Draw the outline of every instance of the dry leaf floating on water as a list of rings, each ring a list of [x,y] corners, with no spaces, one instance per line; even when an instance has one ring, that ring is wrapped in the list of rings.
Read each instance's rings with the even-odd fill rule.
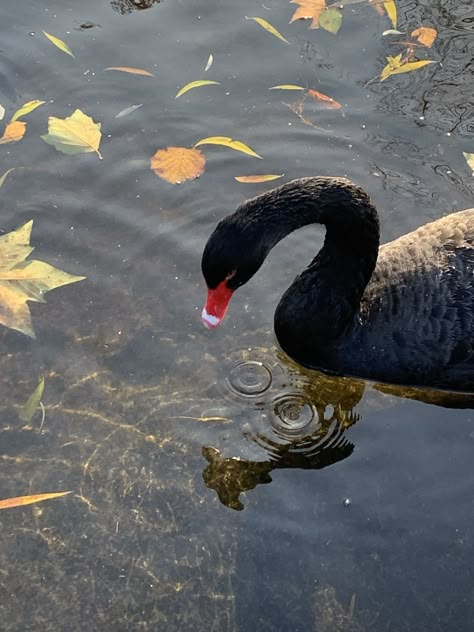
[[[130,67],[107,67],[103,69],[105,70],[103,71],[118,71],[131,74],[145,76],[152,77],[156,76],[154,74],[148,71],[142,69]]]
[[[188,180],[193,180],[202,174],[205,168],[206,160],[201,151],[193,148],[175,147],[169,147],[167,148],[158,150],[151,159],[150,168],[161,178],[172,184],[180,184]]]
[[[472,175],[474,176],[474,153],[467,153],[463,152],[463,155],[472,171]]]
[[[247,145],[241,142],[242,141],[235,140],[230,137],[218,136],[213,137],[209,137],[202,139],[195,144],[194,147],[210,144],[211,145],[219,145],[228,147],[246,154],[252,156],[262,159],[263,158]]]
[[[187,84],[179,90],[175,97],[175,100],[190,90],[200,87],[210,85],[220,85],[220,83],[216,81],[208,80],[196,80],[198,81],[193,81]]]
[[[10,168],[1,176],[0,177],[0,188],[2,187],[7,177],[11,172],[15,170],[15,168]]]
[[[389,56],[387,58],[387,65],[383,69],[380,76],[380,80],[383,81],[392,75],[410,72],[435,62],[431,60],[422,60],[402,63],[401,58],[401,53],[395,57]]]
[[[329,32],[335,34],[338,32],[342,23],[342,15],[336,8],[332,8],[324,11],[320,14],[319,19],[319,26]]]
[[[335,109],[339,109],[343,106],[341,104],[327,95],[312,89],[308,89],[308,95],[312,97],[313,99],[317,101],[323,106],[327,108]]]
[[[273,86],[268,89],[271,90],[298,90],[302,91],[306,89],[305,88],[301,86],[292,84],[282,84],[274,86]]]
[[[209,70],[213,63],[213,56],[214,55],[210,54],[206,65],[204,71],[206,72]]]
[[[61,286],[77,282],[86,277],[73,275],[56,268],[47,263],[36,260],[26,260],[34,249],[30,244],[30,240],[33,221],[31,220],[17,229],[0,237],[0,324],[23,333],[33,338],[35,337],[32,325],[30,312],[27,303],[29,301],[45,303],[44,295],[49,291]]]
[[[388,16],[392,23],[394,29],[398,28],[397,27],[397,8],[395,3],[394,0],[390,0],[385,2],[384,1],[383,5]]]
[[[428,27],[422,27],[414,30],[411,34],[411,36],[416,38],[418,42],[429,48],[432,46],[437,36],[437,32],[436,29]]]
[[[246,17],[247,20],[252,20],[259,24],[263,28],[270,33],[285,43],[290,44],[290,42],[272,25],[266,20],[262,18],[258,17]]]
[[[292,17],[289,24],[297,20],[306,19],[311,19],[312,21],[310,28],[315,29],[319,28],[319,18],[321,14],[326,8],[326,4],[325,0],[291,0],[291,4],[295,4],[299,5]]]
[[[46,38],[52,42],[57,48],[74,58],[74,55],[68,45],[62,40],[53,35],[50,34],[43,30],[44,31],[42,31]]]
[[[5,129],[3,135],[0,139],[0,144],[5,144],[9,143],[16,142],[22,139],[25,133],[26,129],[26,123],[22,121],[9,122]]]
[[[284,176],[284,174],[265,174],[263,175],[258,175],[238,176],[234,176],[235,180],[241,183],[262,183],[275,180],[280,178]]]
[[[26,115],[45,103],[45,101],[38,100],[34,100],[26,103],[14,113],[10,121],[13,122]]]
[[[77,108],[72,115],[64,119],[53,117],[49,117],[48,126],[48,134],[41,136],[42,139],[49,144],[54,146],[57,150],[69,155],[79,153],[96,152],[99,158],[102,159],[99,149],[101,138],[101,123],[95,123],[92,118],[85,114]]]

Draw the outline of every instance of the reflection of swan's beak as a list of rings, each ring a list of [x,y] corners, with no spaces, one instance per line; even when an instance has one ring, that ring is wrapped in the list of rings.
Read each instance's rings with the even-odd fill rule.
[[[211,329],[218,328],[224,317],[229,303],[233,293],[233,290],[229,289],[226,284],[226,281],[222,281],[215,289],[208,289],[208,294],[206,304],[202,312],[202,321],[205,327]]]

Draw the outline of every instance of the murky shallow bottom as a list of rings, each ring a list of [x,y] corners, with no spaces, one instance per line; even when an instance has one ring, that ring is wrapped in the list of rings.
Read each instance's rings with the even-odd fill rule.
[[[221,332],[205,332],[198,321],[204,295],[199,266],[202,246],[217,220],[266,185],[244,189],[232,177],[259,171],[285,173],[285,179],[313,173],[346,174],[370,190],[380,209],[385,241],[447,211],[472,205],[473,186],[461,152],[471,151],[469,62],[473,55],[468,2],[398,4],[400,31],[429,22],[440,31],[432,54],[441,62],[431,74],[411,74],[363,89],[393,50],[379,32],[390,27],[368,6],[345,8],[343,29],[337,37],[288,22],[295,7],[275,1],[264,15],[292,40],[289,47],[263,31],[250,31],[244,16],[267,10],[251,3],[221,7],[210,3],[151,3],[101,3],[27,2],[16,3],[1,29],[0,101],[9,111],[36,97],[48,102],[28,119],[27,137],[20,143],[2,147],[2,170],[17,168],[2,188],[2,227],[6,232],[33,217],[35,256],[89,279],[50,294],[47,305],[31,305],[37,339],[33,341],[3,329],[0,333],[1,453],[2,497],[56,490],[74,490],[67,498],[0,513],[0,628],[6,632],[108,630],[297,630],[336,631],[470,630],[474,618],[472,580],[472,478],[473,416],[471,408],[449,408],[444,393],[419,402],[419,394],[302,370],[277,351],[269,325],[280,294],[321,243],[322,235],[309,229],[282,242],[251,284],[237,294]],[[219,133],[245,140],[265,156],[264,164],[228,150],[211,153],[202,179],[179,188],[164,183],[142,166],[160,145],[190,146],[200,138]],[[90,155],[62,156],[38,139],[46,130],[47,116],[66,116],[79,106],[103,123],[103,162]],[[320,89],[346,105],[343,112],[317,111],[315,120],[329,135],[301,123],[266,87],[279,83],[299,83]],[[44,425],[36,416],[30,425],[19,422],[16,407],[31,393],[41,372],[46,376]],[[210,52],[214,54],[213,78],[225,85],[221,93],[196,92],[186,100],[174,100],[178,87],[201,76]],[[102,72],[110,64],[154,69],[157,80]],[[42,29],[65,38],[74,50],[76,61],[40,40]],[[124,107],[144,102],[130,117],[114,118]],[[85,20],[100,26],[80,30]]]

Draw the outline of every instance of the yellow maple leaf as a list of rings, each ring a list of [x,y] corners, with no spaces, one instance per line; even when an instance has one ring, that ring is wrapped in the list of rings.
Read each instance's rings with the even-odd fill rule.
[[[14,121],[9,123],[6,127],[3,135],[0,139],[0,144],[5,144],[19,141],[24,136],[26,129],[26,123],[22,121]]]
[[[41,136],[44,141],[54,146],[57,150],[69,155],[79,153],[96,152],[101,160],[102,158],[99,149],[101,138],[101,123],[95,123],[92,118],[85,114],[81,110],[76,109],[71,116],[64,119],[53,117],[49,117],[48,124],[48,134]]]
[[[431,47],[437,36],[437,32],[436,29],[428,27],[421,27],[414,30],[411,34],[411,36],[416,38],[420,43],[427,47]]]
[[[0,324],[23,333],[34,338],[35,336],[32,326],[31,317],[27,303],[29,301],[45,303],[44,294],[55,288],[82,280],[86,277],[72,275],[56,268],[44,262],[36,260],[25,261],[34,248],[30,244],[30,239],[33,221],[31,220],[19,228],[0,237]]]
[[[292,4],[300,5],[291,18],[290,23],[300,19],[313,19],[310,28],[313,29],[319,28],[319,18],[321,14],[326,8],[326,0],[291,0]]]
[[[181,147],[170,147],[158,150],[151,158],[151,169],[161,178],[173,184],[180,184],[185,181],[195,179],[203,173],[206,161],[205,157],[200,150],[193,148],[192,149]]]

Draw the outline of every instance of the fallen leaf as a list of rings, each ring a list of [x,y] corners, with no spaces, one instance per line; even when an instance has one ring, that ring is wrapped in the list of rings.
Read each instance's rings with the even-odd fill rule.
[[[311,29],[319,28],[319,19],[320,15],[326,8],[326,0],[291,0],[292,4],[300,5],[291,18],[290,23],[302,19],[312,19]]]
[[[437,32],[436,29],[428,27],[422,27],[414,30],[411,34],[411,36],[416,38],[419,42],[425,46],[430,48],[434,42],[437,36]]]
[[[403,34],[402,32],[395,29],[390,29],[383,31],[382,36],[393,35],[399,35]]]
[[[115,118],[120,118],[125,116],[131,113],[140,108],[144,104],[140,104],[136,105],[133,105],[126,108],[118,113]]]
[[[265,19],[258,17],[246,17],[247,20],[253,20],[256,22],[266,30],[273,35],[284,42],[290,45],[290,42],[274,27],[267,21]]]
[[[101,123],[95,123],[92,118],[86,115],[81,110],[76,109],[72,115],[64,119],[53,117],[49,117],[48,124],[48,134],[41,136],[42,139],[49,144],[54,146],[57,150],[69,155],[79,153],[96,152],[101,160],[102,158],[99,149],[101,137]]]
[[[308,90],[308,95],[317,101],[321,102],[322,105],[328,108],[339,109],[343,106],[341,104],[330,97],[324,94],[312,89]]]
[[[217,137],[208,137],[201,140],[197,142],[194,146],[195,147],[206,144],[219,145],[225,146],[255,157],[261,159],[262,157],[249,147],[240,141],[234,140],[229,137],[215,136]]]
[[[106,71],[111,71],[109,70],[119,71],[132,74],[146,76],[154,77],[155,75],[148,71],[141,69],[130,67],[107,67],[103,69]]]
[[[235,180],[242,183],[261,183],[270,181],[275,180],[284,176],[284,174],[266,174],[264,175],[257,175],[239,176],[235,176]]]
[[[38,107],[45,103],[45,101],[35,100],[26,103],[14,113],[10,121],[13,122],[31,112]]]
[[[277,85],[269,88],[269,90],[304,90],[305,88],[301,86],[290,84],[280,84],[282,85]]]
[[[342,23],[342,15],[337,9],[331,8],[322,12],[319,17],[319,26],[329,32],[336,34],[339,30]]]
[[[0,500],[0,509],[12,508],[31,504],[67,495],[72,493],[70,490],[65,492],[57,492],[23,496],[16,497]]]
[[[195,179],[203,173],[205,167],[206,161],[205,157],[200,150],[194,148],[174,147],[167,148],[158,150],[152,157],[150,167],[159,177],[173,184],[180,184],[185,181]]]
[[[43,34],[58,48],[65,53],[73,57],[74,59],[74,55],[68,45],[62,40],[48,33],[43,30]]]
[[[20,420],[27,423],[31,421],[36,411],[39,407],[41,399],[43,394],[45,381],[43,375],[39,381],[37,386],[24,405],[20,408],[19,415]]]
[[[15,168],[9,168],[0,178],[0,188],[2,187],[7,177]]]
[[[389,0],[385,2],[384,1],[383,5],[392,23],[394,29],[396,29],[397,25],[397,8],[395,3],[394,0]]]
[[[5,109],[0,103],[0,121],[3,120],[5,113]]]
[[[423,67],[427,65],[435,62],[431,60],[424,60],[409,62],[402,64],[401,61],[401,53],[395,57],[387,56],[387,65],[383,69],[381,73],[380,80],[383,81],[392,75],[410,72],[419,68]]]
[[[213,63],[213,56],[214,55],[210,54],[204,71],[207,72],[209,70]]]
[[[16,142],[22,139],[25,133],[26,129],[26,123],[22,121],[15,121],[7,124],[3,135],[0,139],[0,144],[5,144],[9,143]]]
[[[86,278],[81,276],[75,276],[58,269],[44,262],[36,260],[25,261],[34,249],[30,244],[30,239],[33,221],[31,220],[19,228],[0,237],[0,324],[23,333],[33,338],[35,337],[32,326],[31,317],[27,303],[29,301],[45,303],[44,295],[49,291],[58,287],[76,282]]]
[[[220,85],[220,83],[216,81],[206,80],[196,80],[198,81],[193,81],[187,84],[182,88],[178,92],[175,97],[175,100],[181,96],[185,93],[192,89],[203,86],[208,85]]]
[[[472,171],[472,175],[474,176],[474,153],[467,153],[463,152],[463,156],[464,156],[468,164]]]

